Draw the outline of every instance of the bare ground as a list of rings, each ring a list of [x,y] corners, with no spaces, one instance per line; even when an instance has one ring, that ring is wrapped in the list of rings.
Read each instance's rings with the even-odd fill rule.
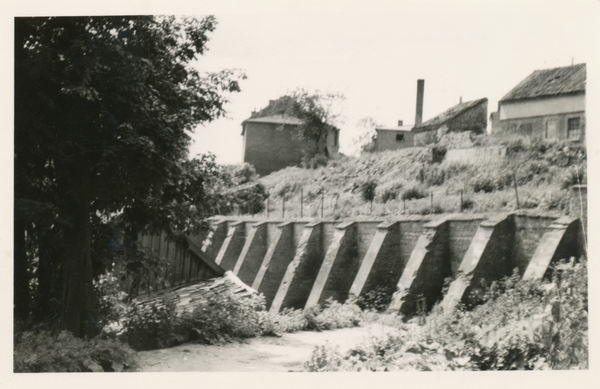
[[[304,363],[309,360],[313,351],[316,346],[327,344],[338,347],[342,353],[355,346],[373,337],[379,338],[396,330],[392,327],[375,323],[360,327],[319,332],[308,331],[282,335],[281,337],[261,337],[248,339],[242,343],[232,343],[221,345],[186,344],[168,349],[139,352],[139,372],[277,372],[302,371]]]

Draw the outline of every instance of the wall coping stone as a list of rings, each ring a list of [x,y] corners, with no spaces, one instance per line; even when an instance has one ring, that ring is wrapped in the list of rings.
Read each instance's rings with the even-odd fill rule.
[[[341,230],[346,229],[356,224],[358,222],[354,221],[346,221],[348,222],[343,222],[335,226],[335,228]]]
[[[579,218],[575,217],[564,215],[566,216],[562,216],[554,221],[549,227],[549,228],[556,229],[563,229],[569,225],[577,221],[578,219]]]
[[[378,229],[390,229],[394,226],[400,222],[397,221],[385,221],[375,227]]]
[[[503,222],[512,216],[514,214],[503,214],[501,215],[497,215],[493,217],[483,220],[480,224],[481,227],[489,228],[493,228],[497,226],[499,224]]]

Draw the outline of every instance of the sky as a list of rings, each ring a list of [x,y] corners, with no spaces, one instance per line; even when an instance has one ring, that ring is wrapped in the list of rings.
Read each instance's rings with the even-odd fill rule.
[[[242,151],[241,123],[256,109],[264,108],[270,101],[298,88],[340,93],[346,96],[341,109],[340,136],[341,152],[352,155],[357,149],[356,140],[362,133],[356,122],[365,117],[373,117],[380,125],[393,126],[401,119],[406,124],[414,124],[417,79],[425,79],[423,120],[429,120],[457,103],[488,97],[488,114],[497,110],[497,101],[535,70],[588,62],[598,51],[591,46],[598,36],[596,29],[599,4],[593,1],[545,1],[401,1],[393,2],[323,1],[252,2],[252,7],[245,6],[216,9],[217,28],[211,35],[207,51],[196,66],[203,71],[216,71],[229,68],[242,69],[248,78],[241,83],[241,93],[230,96],[231,102],[226,107],[229,116],[201,126],[195,132],[191,154],[213,152],[223,164],[241,163]]]

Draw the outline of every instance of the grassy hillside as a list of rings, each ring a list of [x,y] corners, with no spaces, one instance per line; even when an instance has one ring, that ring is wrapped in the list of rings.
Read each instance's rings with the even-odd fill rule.
[[[481,147],[499,143],[507,147],[507,159],[497,163],[433,161],[432,154],[444,155],[445,147],[459,147],[465,143],[450,139],[433,147],[408,149],[369,154],[357,158],[347,157],[332,161],[328,165],[312,169],[290,167],[259,179],[269,193],[269,217],[281,217],[283,201],[285,197],[285,217],[300,217],[300,191],[303,195],[303,217],[319,217],[321,213],[321,200],[324,200],[324,217],[343,218],[352,217],[361,219],[393,217],[403,213],[409,214],[454,213],[460,210],[462,190],[463,212],[471,213],[503,212],[518,209],[513,179],[516,179],[520,209],[527,209],[533,212],[554,212],[559,214],[568,212],[568,187],[579,182],[585,183],[586,157],[585,149],[563,141],[545,141],[533,142],[526,139],[494,139],[490,137],[467,139],[470,146]],[[363,195],[363,187],[375,187],[375,196],[372,206]]]

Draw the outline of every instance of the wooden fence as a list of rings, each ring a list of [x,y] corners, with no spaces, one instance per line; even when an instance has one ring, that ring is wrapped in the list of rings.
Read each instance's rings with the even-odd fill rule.
[[[201,249],[197,238],[185,238],[181,240],[176,240],[169,239],[167,233],[163,231],[160,235],[138,235],[138,241],[142,247],[152,250],[159,258],[163,265],[163,270],[156,274],[151,274],[147,279],[143,280],[136,296],[149,295],[163,289],[181,285],[187,285],[191,283],[224,275],[225,271],[207,256]],[[124,291],[130,291],[133,281],[133,276],[128,276],[120,282]],[[123,265],[116,265],[114,273],[119,279],[124,273]]]

